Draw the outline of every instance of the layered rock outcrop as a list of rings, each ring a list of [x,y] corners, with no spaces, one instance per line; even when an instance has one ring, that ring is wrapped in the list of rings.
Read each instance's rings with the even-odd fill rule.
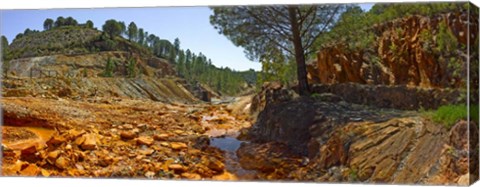
[[[327,142],[320,147],[319,153],[306,167],[299,170],[294,175],[298,176],[305,180],[317,179],[323,181],[346,181],[413,184],[423,183],[434,184],[456,184],[462,176],[468,174],[469,165],[467,148],[462,146],[468,146],[467,137],[457,139],[456,134],[469,127],[466,122],[460,122],[449,132],[437,125],[418,117],[409,117],[407,118],[398,118],[379,123],[371,122],[353,122],[341,128],[336,129]]]
[[[317,84],[312,86],[312,92],[320,94],[329,93],[340,97],[347,102],[352,103],[377,107],[380,108],[392,108],[404,110],[417,110],[421,108],[426,109],[435,109],[443,105],[454,104],[461,104],[466,103],[466,93],[456,89],[423,88],[415,87],[409,87],[402,85],[396,85],[392,86],[384,85],[369,85],[350,83],[342,83],[338,84]]]
[[[363,84],[404,85],[418,86],[430,88],[435,87],[456,87],[466,87],[464,79],[466,75],[467,64],[467,51],[465,47],[467,43],[467,33],[470,33],[470,46],[478,37],[478,22],[476,17],[470,16],[470,27],[468,27],[469,20],[468,14],[459,12],[439,15],[432,17],[410,16],[375,26],[369,30],[376,35],[373,44],[366,49],[351,51],[347,49],[347,44],[341,43],[331,45],[318,51],[316,60],[313,64],[309,64],[307,68],[310,83],[322,83],[327,84],[351,82]],[[456,38],[457,45],[449,51],[444,50],[436,54],[432,52],[440,39],[435,35],[439,33],[440,24],[445,24],[448,31]],[[426,39],[430,37],[432,41]],[[449,60],[453,58],[458,60]],[[425,35],[433,35],[428,37]]]
[[[154,57],[144,57],[134,53],[116,51],[114,52],[103,52],[90,54],[76,55],[58,55],[24,58],[11,60],[5,65],[4,72],[7,77],[11,76],[37,78],[46,77],[67,77],[71,78],[76,77],[101,77],[101,75],[106,69],[107,61],[111,60],[114,66],[112,73],[112,77],[127,77],[129,74],[128,69],[128,65],[131,61],[135,62],[135,70],[137,76],[142,75],[159,78],[177,75],[172,65],[166,60]]]
[[[149,77],[131,78],[50,78],[32,79],[28,78],[8,79],[4,80],[2,92],[2,96],[7,97],[24,97],[28,96],[48,98],[68,98],[77,100],[84,99],[91,99],[97,97],[124,98],[145,99],[156,101],[171,102],[178,102],[191,103],[199,100],[184,86],[181,80],[164,78],[160,79]]]
[[[260,162],[254,167],[261,172],[266,168],[276,167],[275,172],[270,172],[268,176],[280,176],[291,179],[310,181],[395,183],[400,184],[466,184],[477,177],[478,165],[475,160],[477,154],[472,154],[478,147],[478,129],[476,124],[460,120],[450,129],[415,111],[381,108],[386,106],[382,102],[360,101],[356,104],[351,102],[369,95],[366,99],[387,97],[394,101],[394,108],[409,108],[411,103],[419,103],[410,95],[425,97],[425,102],[422,106],[437,106],[456,96],[441,92],[437,88],[433,90],[392,86],[379,86],[352,84],[320,85],[323,89],[336,91],[325,92],[308,97],[288,97],[289,90],[279,85],[266,84],[261,96],[254,96],[262,102],[251,104],[262,109],[255,124],[251,128],[248,134],[254,143],[240,147],[238,155],[243,165],[250,166],[256,160],[260,160],[269,154],[259,152],[257,155],[250,155],[245,151],[262,150],[270,145],[269,151],[284,146],[297,155],[278,158],[282,163],[292,159],[298,164],[296,168],[272,162]],[[395,93],[405,96],[395,96]],[[276,148],[270,146],[279,144]],[[466,136],[470,131],[470,137]]]

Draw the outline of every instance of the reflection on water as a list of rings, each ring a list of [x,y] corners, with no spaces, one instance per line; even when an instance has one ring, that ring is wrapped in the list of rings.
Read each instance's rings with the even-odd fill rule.
[[[250,180],[257,179],[256,175],[257,175],[256,171],[254,170],[247,170],[241,167],[241,165],[238,158],[236,154],[236,152],[243,142],[247,143],[248,142],[238,140],[238,139],[230,137],[219,137],[217,138],[211,138],[210,141],[210,146],[212,146],[220,149],[224,151],[225,151],[225,168],[230,172],[234,174],[241,180]]]
[[[214,147],[216,147],[222,150],[230,152],[235,152],[240,146],[243,141],[240,141],[235,138],[229,137],[224,137],[222,138],[211,138],[210,145]]]

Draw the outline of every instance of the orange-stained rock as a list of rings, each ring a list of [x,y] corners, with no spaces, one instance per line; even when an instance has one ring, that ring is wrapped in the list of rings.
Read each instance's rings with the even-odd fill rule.
[[[159,141],[163,141],[167,140],[168,136],[169,137],[171,136],[168,134],[155,134],[153,137],[153,139]]]
[[[86,133],[86,131],[85,130],[69,129],[71,130],[67,131],[67,133],[66,137],[69,139],[76,139]]]
[[[56,135],[58,136],[54,136],[49,140],[47,141],[47,145],[57,146],[65,142],[66,142],[66,138],[62,136]]]
[[[201,158],[201,163],[206,166],[210,169],[218,172],[222,172],[224,170],[225,166],[221,161],[213,157],[207,157],[205,156]]]
[[[120,133],[120,137],[123,139],[128,140],[133,139],[137,137],[137,134],[135,132],[131,131],[123,131]]]
[[[155,153],[155,150],[153,149],[141,149],[143,150],[139,150],[138,153],[144,155],[149,156],[153,154],[154,151]]]
[[[139,137],[135,140],[137,140],[137,144],[140,145],[147,145],[149,146],[153,144],[154,140],[153,138],[144,136],[140,136],[142,137]]]
[[[145,173],[145,177],[149,178],[150,179],[154,177],[155,175],[155,173],[151,171],[149,171]]]
[[[26,168],[21,171],[20,170],[20,175],[23,176],[37,176],[40,172],[40,168],[38,167],[34,164],[29,164]]]
[[[58,158],[55,162],[55,166],[61,169],[66,169],[68,167],[69,163],[69,161],[64,157],[62,156]]]
[[[226,171],[221,174],[217,175],[216,175],[211,178],[214,180],[219,180],[223,181],[228,180],[238,180],[238,178],[234,175]]]
[[[51,172],[47,170],[43,169],[41,169],[41,172],[42,176],[47,177],[49,177],[51,174]]]
[[[97,147],[97,143],[96,136],[93,134],[85,134],[84,136],[85,137],[85,141],[83,141],[82,145],[81,143],[81,148],[85,150],[95,150]]]
[[[188,147],[185,143],[181,142],[171,142],[170,144],[171,148],[175,150],[179,150],[184,149]]]
[[[180,172],[178,173],[184,172],[188,169],[186,167],[181,165],[182,164],[171,164],[167,166],[169,167],[168,168],[175,171],[176,172]]]
[[[317,59],[307,65],[308,78],[310,83],[319,83],[328,84],[352,82],[363,84],[406,85],[425,87],[427,88],[446,87],[461,87],[465,82],[460,79],[463,75],[454,73],[452,66],[461,66],[463,59],[459,61],[441,62],[441,58],[450,58],[447,51],[442,51],[443,55],[440,59],[437,54],[432,52],[437,44],[435,39],[428,40],[424,38],[423,33],[428,33],[433,34],[438,33],[439,27],[439,23],[446,23],[448,28],[453,34],[459,44],[467,45],[466,37],[464,33],[468,33],[467,18],[465,14],[448,13],[429,17],[420,16],[416,15],[390,21],[382,24],[378,24],[371,28],[370,32],[374,35],[372,45],[366,47],[369,49],[351,50],[348,45],[352,45],[355,43],[339,42],[328,44],[317,52]],[[478,40],[478,34],[473,34],[470,42]],[[478,22],[474,22],[473,28],[478,28]],[[479,33],[475,29],[473,33]],[[448,62],[449,66],[443,65]],[[433,46],[428,44],[433,42]]]
[[[198,174],[194,173],[190,173],[184,172],[186,173],[182,173],[181,176],[184,178],[194,180],[199,180],[203,178]]]
[[[53,151],[49,153],[48,153],[47,157],[47,161],[51,164],[55,164],[55,162],[59,156],[61,152],[60,150],[57,150]]]

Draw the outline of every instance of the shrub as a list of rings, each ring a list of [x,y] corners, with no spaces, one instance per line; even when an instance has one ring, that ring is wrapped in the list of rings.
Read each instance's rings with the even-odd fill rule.
[[[108,58],[106,62],[105,70],[104,71],[102,75],[104,76],[102,77],[113,77],[114,65],[113,61],[109,58]]]
[[[430,118],[435,122],[443,125],[448,129],[449,129],[456,123],[460,120],[466,120],[468,115],[467,109],[467,105],[446,105],[439,107],[437,110],[433,111],[422,111],[426,116]],[[478,111],[479,113],[478,107],[480,106],[476,105],[471,105],[470,108],[471,120],[478,122],[479,118]]]

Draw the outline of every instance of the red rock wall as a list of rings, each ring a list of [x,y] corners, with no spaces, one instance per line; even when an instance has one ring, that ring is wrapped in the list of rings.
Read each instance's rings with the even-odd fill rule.
[[[365,84],[401,85],[405,85],[425,87],[461,87],[466,85],[461,79],[465,74],[454,76],[448,63],[440,63],[438,56],[424,50],[423,47],[424,43],[420,38],[420,34],[424,31],[430,32],[433,36],[438,30],[438,26],[440,22],[444,22],[457,39],[459,43],[466,45],[467,41],[467,14],[457,13],[449,13],[430,18],[418,16],[410,16],[405,18],[399,19],[380,25],[374,26],[372,30],[376,36],[374,46],[369,50],[351,52],[347,50],[345,45],[340,43],[332,46],[321,49],[317,54],[317,59],[315,63],[308,65],[307,70],[310,83],[322,83],[327,84],[351,82]],[[471,33],[471,41],[477,38],[478,32],[478,26],[475,21],[471,26],[476,29]],[[396,47],[394,52],[391,47],[393,43]],[[466,64],[466,60],[462,61]],[[461,65],[466,69],[465,65]]]

